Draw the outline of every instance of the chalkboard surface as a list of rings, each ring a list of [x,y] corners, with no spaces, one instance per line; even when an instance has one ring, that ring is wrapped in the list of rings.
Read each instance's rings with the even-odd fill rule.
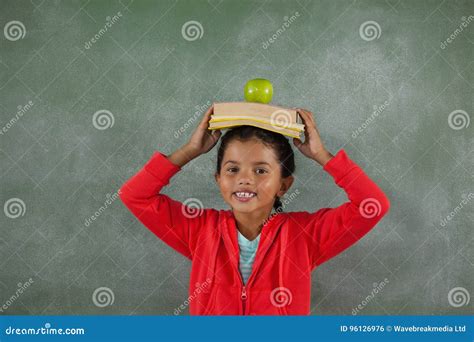
[[[188,314],[187,301],[190,263],[154,236],[123,205],[116,195],[121,185],[142,167],[156,150],[168,155],[185,143],[212,101],[242,101],[245,81],[258,77],[272,81],[274,89],[272,104],[312,110],[327,149],[334,154],[342,148],[385,191],[391,202],[390,213],[362,240],[312,273],[312,315],[390,314],[394,315],[467,314],[473,312],[474,275],[473,208],[473,162],[474,16],[474,2],[467,0],[440,1],[379,0],[337,1],[233,1],[229,0],[167,1],[33,1],[0,0],[0,10],[0,197],[3,211],[0,217],[0,314],[18,315],[109,314],[148,314],[173,315],[182,304],[185,308],[178,314]],[[296,179],[290,191],[299,194],[284,210],[313,212],[322,207],[335,207],[347,201],[347,196],[319,166],[296,150]],[[198,198],[206,208],[227,209],[215,181],[216,153],[216,149],[186,165],[162,192],[177,200]]]

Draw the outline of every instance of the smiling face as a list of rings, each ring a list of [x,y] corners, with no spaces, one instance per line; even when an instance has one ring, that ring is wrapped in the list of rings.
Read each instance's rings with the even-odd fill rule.
[[[234,211],[245,213],[253,213],[257,212],[266,213],[270,213],[274,203],[276,195],[280,197],[288,190],[291,185],[293,180],[292,176],[282,178],[281,173],[281,167],[276,155],[272,148],[265,145],[260,141],[256,139],[245,141],[235,140],[229,143],[225,151],[221,166],[220,173],[215,175],[218,184],[222,195],[226,203],[230,205]]]

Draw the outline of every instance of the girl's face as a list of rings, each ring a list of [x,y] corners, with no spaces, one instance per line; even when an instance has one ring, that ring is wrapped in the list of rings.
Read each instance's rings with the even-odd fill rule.
[[[225,150],[221,166],[220,173],[215,174],[216,180],[220,188],[221,193],[226,203],[230,205],[234,211],[238,211],[244,213],[259,211],[270,213],[274,203],[276,195],[280,197],[289,189],[293,181],[293,176],[282,178],[281,173],[281,166],[273,150],[265,145],[261,141],[254,139],[244,142],[237,140],[230,142]],[[252,193],[251,197],[241,198],[243,192],[248,193]]]

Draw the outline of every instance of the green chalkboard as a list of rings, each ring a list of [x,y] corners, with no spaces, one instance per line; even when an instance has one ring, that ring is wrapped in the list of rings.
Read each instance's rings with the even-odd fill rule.
[[[206,108],[214,101],[242,101],[245,81],[257,77],[269,79],[275,88],[272,104],[312,110],[327,149],[334,154],[342,148],[384,191],[392,202],[389,214],[362,240],[312,273],[312,315],[390,314],[394,315],[467,314],[473,312],[474,278],[473,207],[473,166],[474,8],[473,0],[433,1],[386,0],[264,1],[203,0],[189,1],[40,1],[0,0],[0,204],[0,315],[141,314],[171,315],[187,298],[191,263],[159,240],[126,209],[116,195],[120,186],[140,169],[156,150],[169,155],[187,141]],[[290,191],[299,191],[298,198],[287,207],[289,211],[312,211],[345,203],[348,197],[319,166],[296,151],[296,179]],[[177,200],[197,198],[207,207],[226,209],[213,175],[216,165],[216,148],[185,166],[162,192]]]

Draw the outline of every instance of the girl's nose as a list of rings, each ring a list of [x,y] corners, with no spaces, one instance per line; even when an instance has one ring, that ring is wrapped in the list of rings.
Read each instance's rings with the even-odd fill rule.
[[[241,178],[238,183],[240,184],[238,185],[247,184],[252,184],[252,180],[249,178]]]
[[[248,172],[242,172],[238,182],[240,184],[253,184],[253,179],[250,172],[246,171]]]

